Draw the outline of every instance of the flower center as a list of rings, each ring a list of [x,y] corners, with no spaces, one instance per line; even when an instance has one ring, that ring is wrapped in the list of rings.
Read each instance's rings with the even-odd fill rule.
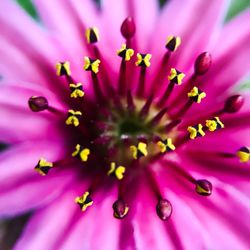
[[[170,36],[167,40],[165,53],[147,93],[146,89],[147,71],[151,64],[150,60],[153,55],[146,53],[137,53],[137,60],[134,60],[133,39],[136,29],[132,18],[126,18],[121,27],[121,32],[126,41],[116,53],[121,59],[118,82],[111,84],[112,81],[106,69],[108,68],[103,57],[96,44],[99,39],[98,28],[91,28],[86,31],[86,36],[93,58],[85,57],[84,71],[89,71],[92,79],[94,97],[89,98],[87,92],[85,93],[82,83],[76,82],[71,75],[69,62],[61,62],[56,65],[58,76],[65,76],[69,86],[70,96],[68,115],[63,122],[76,139],[74,149],[69,145],[70,156],[55,162],[51,162],[41,158],[35,168],[41,175],[47,175],[51,169],[74,160],[81,163],[91,179],[90,187],[81,196],[77,197],[75,201],[80,207],[82,211],[93,205],[95,194],[106,181],[111,178],[117,181],[118,191],[118,199],[113,203],[114,217],[120,219],[125,217],[129,210],[129,206],[125,190],[132,186],[132,182],[137,182],[142,172],[146,172],[149,184],[154,192],[156,200],[156,214],[163,220],[167,220],[172,215],[172,205],[162,194],[156,180],[154,171],[151,167],[151,163],[157,160],[164,165],[168,165],[183,178],[194,186],[195,192],[206,197],[212,194],[212,184],[205,179],[197,180],[175,162],[170,160],[166,155],[173,153],[189,141],[202,137],[207,133],[225,128],[219,117],[225,113],[235,113],[240,109],[243,103],[242,97],[238,95],[233,96],[227,99],[223,108],[205,115],[207,117],[198,116],[196,120],[192,121],[185,115],[192,106],[201,103],[207,94],[196,86],[197,80],[209,70],[211,63],[211,55],[206,52],[199,55],[194,64],[194,73],[185,83],[177,97],[172,96],[173,91],[182,84],[185,74],[174,68],[170,68],[170,60],[174,51],[181,45],[180,37]],[[45,97],[34,97],[29,98],[30,109],[35,112],[48,111],[61,117],[65,114],[51,106]],[[249,147],[243,147],[236,154],[244,163],[249,160]],[[140,71],[137,83],[132,82],[135,86],[129,85],[136,69]],[[216,152],[215,155],[223,155],[223,157],[234,157],[235,154]],[[165,88],[160,94],[158,87],[165,86],[165,79],[169,79]]]

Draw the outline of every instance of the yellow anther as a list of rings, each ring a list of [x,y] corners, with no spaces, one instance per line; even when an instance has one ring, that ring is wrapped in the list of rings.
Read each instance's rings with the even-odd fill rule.
[[[108,171],[107,175],[111,175],[114,174],[118,180],[119,180],[123,179],[124,175],[124,174],[126,170],[124,166],[117,166],[116,168],[116,164],[115,162],[111,162],[110,166],[110,170]]]
[[[131,154],[132,152],[132,157],[135,159],[137,159],[143,156],[147,156],[148,153],[147,148],[147,144],[142,142],[139,142],[137,146],[132,145],[131,147],[130,145]]]
[[[86,211],[87,207],[88,207],[92,206],[93,202],[93,201],[90,196],[90,193],[89,192],[85,192],[82,196],[78,197],[75,198],[75,203],[77,203],[80,207],[83,212]]]
[[[75,150],[72,154],[72,157],[79,157],[80,160],[84,162],[86,162],[88,159],[89,153],[90,155],[90,150],[88,148],[84,148],[79,144],[77,144],[75,148]]]
[[[67,61],[63,62],[61,62],[56,64],[56,72],[58,76],[64,76],[62,75],[69,76],[71,75],[70,67],[70,63]]]
[[[174,68],[171,68],[170,73],[168,77],[168,79],[172,82],[177,83],[175,84],[181,85],[182,81],[185,76],[185,74],[181,72]]]
[[[137,53],[137,60],[135,64],[137,65],[135,66],[148,67],[151,65],[150,60],[152,56],[151,54],[145,54]]]
[[[48,174],[49,170],[53,167],[53,163],[51,162],[46,161],[46,159],[42,158],[38,161],[38,163],[35,168],[35,170],[39,172],[40,174],[44,176]]]
[[[89,28],[87,29],[85,34],[86,36],[87,42],[90,43],[97,43],[95,42],[99,41],[99,32],[97,28],[95,27],[91,28]]]
[[[188,97],[194,101],[194,102],[199,103],[200,103],[202,99],[206,97],[206,93],[204,92],[203,92],[196,87],[192,87],[194,88],[188,93]]]
[[[79,124],[79,119],[82,115],[82,113],[80,111],[68,110],[68,117],[65,122],[66,125],[74,125],[75,127],[79,126],[80,122]]]
[[[81,83],[77,83],[75,84],[71,84],[69,85],[71,92],[70,97],[73,98],[83,97],[84,95],[83,88],[82,90],[82,85]]]
[[[237,152],[236,154],[238,157],[240,161],[240,162],[245,163],[249,161],[250,159],[250,147],[241,147]]]
[[[202,124],[200,124],[193,126],[189,126],[187,130],[190,134],[190,139],[195,139],[197,137],[201,137],[205,136],[205,132],[201,129],[203,128]]]
[[[88,57],[84,57],[85,62],[84,66],[84,70],[89,71],[91,71],[96,74],[99,72],[99,66],[101,62],[99,59],[92,59]]]
[[[224,124],[220,121],[219,117],[215,117],[211,120],[206,120],[206,127],[207,127],[210,132],[211,130],[211,132],[219,129],[224,128]]]
[[[173,143],[172,144],[172,140],[173,139],[169,138],[163,141],[158,141],[157,144],[159,146],[161,153],[163,153],[175,150],[175,147]]]
[[[177,36],[178,37],[173,36],[169,36],[167,39],[165,47],[169,50],[173,52],[174,50],[175,52],[180,45],[181,43],[181,38]]]
[[[130,48],[127,48],[126,44],[122,44],[121,50],[120,48],[117,52],[117,56],[118,55],[124,59],[125,61],[129,61],[134,54],[134,50]]]

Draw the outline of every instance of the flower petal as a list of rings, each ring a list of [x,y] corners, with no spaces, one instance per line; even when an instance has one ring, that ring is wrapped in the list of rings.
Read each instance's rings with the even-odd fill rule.
[[[249,61],[250,53],[249,41],[250,39],[250,26],[248,21],[250,17],[250,10],[248,10],[243,13],[225,25],[220,35],[217,43],[218,45],[215,49],[213,53],[213,64],[211,69],[205,77],[203,81],[208,90],[210,90],[213,96],[225,96],[233,86],[235,84],[240,80],[248,73],[250,72],[250,59]],[[219,46],[219,45],[223,44],[223,46]]]
[[[59,143],[54,142],[50,139],[43,138],[40,142],[39,140],[35,141],[29,141],[11,146],[4,151],[0,155],[0,170],[1,168],[0,183],[3,184],[9,181],[9,183],[18,181],[18,179],[27,176],[34,173],[34,168],[41,157],[52,160],[57,160],[63,154],[63,150]],[[34,148],[34,142],[36,146]]]
[[[35,250],[42,250],[46,248],[48,250],[52,250],[57,249],[59,241],[61,242],[71,223],[74,223],[75,216],[78,208],[74,202],[76,195],[75,191],[70,190],[70,191],[65,192],[57,199],[47,206],[35,212],[29,221],[26,227],[16,245],[14,249],[17,250]]]
[[[71,231],[66,235],[65,234],[64,240],[60,246],[61,250],[75,249],[73,250],[90,249],[97,250],[102,249],[106,249],[113,250],[118,249],[119,229],[119,225],[120,221],[113,218],[112,211],[112,204],[116,199],[116,193],[113,189],[111,192],[99,193],[96,197],[92,197],[94,201],[94,203],[87,211],[83,213],[80,210],[78,214],[78,219],[75,223]]]
[[[0,185],[1,190],[0,195],[0,216],[13,216],[30,211],[31,210],[36,209],[52,201],[61,194],[66,186],[69,185],[69,182],[72,181],[73,175],[68,173],[61,174],[57,173],[56,174],[52,174],[43,178],[45,176],[38,176],[38,173],[33,173],[27,178],[20,178],[14,182],[5,183],[6,181]],[[31,171],[35,171],[32,168]]]
[[[154,193],[150,189],[148,184],[144,181],[136,198],[137,202],[135,210],[135,214],[133,220],[134,233],[135,237],[136,249],[140,250],[147,249],[150,245],[151,249],[160,250],[164,247],[166,249],[177,249],[177,246],[180,246],[177,241],[173,242],[167,228],[168,223],[172,223],[170,221],[164,222],[159,219],[156,213],[156,209],[157,199]]]

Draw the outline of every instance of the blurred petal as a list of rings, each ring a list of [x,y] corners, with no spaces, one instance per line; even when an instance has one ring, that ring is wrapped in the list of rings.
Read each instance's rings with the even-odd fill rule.
[[[79,209],[74,202],[76,195],[75,191],[70,190],[65,192],[61,195],[49,205],[35,212],[29,221],[14,249],[17,250],[35,250],[33,249],[40,250],[51,250],[58,249],[58,244],[62,241],[64,236],[68,229],[70,224],[73,223],[77,219],[75,215],[78,214],[76,209],[80,210]]]

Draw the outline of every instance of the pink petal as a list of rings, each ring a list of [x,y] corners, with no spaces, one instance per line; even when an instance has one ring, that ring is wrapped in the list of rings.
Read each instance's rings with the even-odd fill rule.
[[[41,29],[36,22],[31,19],[17,4],[7,1],[0,3],[0,18],[1,30],[3,37],[3,41],[11,42],[11,44],[26,52],[33,59],[33,63],[36,61],[40,63],[41,68],[44,66],[40,62],[44,60],[47,64],[47,62],[54,58],[55,61],[59,60],[58,55],[58,49],[46,33]],[[6,11],[12,14],[8,15],[5,15]],[[21,66],[25,69],[25,64]],[[12,74],[16,71],[12,69]],[[15,38],[18,36],[18,39]],[[22,23],[22,25],[18,24]],[[29,30],[29,32],[26,31]]]
[[[47,86],[52,90],[65,99],[66,88],[67,86],[63,80],[55,75],[55,62],[62,61],[69,60],[73,62],[71,66],[73,72],[78,69],[78,72],[82,72],[81,65],[81,58],[77,57],[79,61],[78,67],[72,59],[72,55],[63,43],[62,44],[63,39],[55,38],[52,34],[47,32],[43,29],[16,4],[11,2],[0,2],[0,23],[3,36],[0,45],[4,46],[0,51],[0,55],[4,60],[0,65],[1,74],[3,74],[4,78],[21,81],[20,80],[29,81]],[[20,68],[20,62],[18,65],[17,61],[18,60],[22,62],[22,66]],[[12,15],[5,15],[7,10]],[[85,79],[84,77],[79,77],[79,81]],[[16,58],[17,60],[12,60],[10,58]]]
[[[116,193],[113,189],[111,192],[99,193],[96,197],[92,197],[95,203],[84,213],[80,212],[77,213],[78,217],[78,220],[76,220],[74,226],[70,232],[65,236],[64,241],[60,247],[61,250],[65,250],[72,249],[76,250],[87,249],[91,249],[95,250],[104,249],[112,250],[118,249],[119,229],[120,221],[113,218],[113,213],[112,206],[113,202],[117,199]]]
[[[195,193],[193,184],[189,183],[179,175],[175,175],[175,178],[167,173],[172,169],[158,169],[157,175],[158,182],[166,197],[169,198],[173,205],[173,218],[183,243],[183,249],[185,249],[192,244],[193,249],[230,249],[230,244],[233,249],[246,249],[249,243],[248,230],[249,232],[249,224],[246,219],[249,213],[249,205],[247,201],[246,195],[242,193],[241,187],[238,183],[233,186],[224,182],[220,182],[212,176],[207,176],[199,175],[198,172],[191,174],[198,179],[203,179],[205,178],[212,182],[213,186],[213,192],[211,196],[207,197],[200,196]],[[227,237],[231,238],[228,241],[222,240]],[[201,220],[203,224],[199,224]],[[195,238],[195,242],[191,241]],[[166,186],[166,180],[168,184]],[[183,218],[189,218],[187,220]]]
[[[201,220],[212,240],[209,245],[209,248],[228,249],[247,249],[250,243],[248,233],[250,231],[248,218],[250,209],[247,196],[242,194],[237,190],[237,186],[234,187],[225,183],[222,183],[213,181],[214,186],[214,190],[213,194],[210,199],[201,199],[205,197],[200,197],[199,201],[195,200],[189,200],[190,205],[195,212],[198,218]]]
[[[47,139],[43,138],[43,140],[32,141],[32,140],[22,143],[11,146],[3,152],[1,153],[0,158],[0,166],[1,172],[0,179],[0,183],[5,184],[3,183],[10,182],[8,183],[14,182],[19,179],[34,173],[34,168],[41,157],[47,158],[45,159],[50,160],[58,160],[63,154],[63,150],[60,144],[52,141],[51,139]],[[36,146],[34,148],[34,142]]]
[[[133,17],[135,21],[136,28],[136,32],[135,37],[137,44],[139,52],[143,53],[147,53],[148,46],[148,42],[154,32],[156,25],[158,25],[158,21],[157,16],[158,16],[160,11],[158,2],[154,0],[127,0],[127,3],[128,15]]]
[[[65,234],[70,227],[71,223],[74,223],[74,220],[78,220],[75,216],[79,207],[75,204],[74,200],[77,195],[75,191],[70,190],[65,192],[56,199],[50,204],[44,208],[37,211],[35,213],[31,218],[16,245],[14,249],[17,250],[35,250],[45,250],[43,249],[52,250],[57,249],[58,243],[62,241]]]
[[[136,249],[140,250],[147,249],[150,245],[150,248],[157,250],[161,250],[164,245],[164,249],[175,249],[177,242],[172,242],[171,237],[167,229],[168,225],[171,221],[164,222],[159,219],[156,213],[156,209],[157,199],[155,195],[149,187],[149,184],[144,181],[141,187],[140,191],[138,195],[135,199],[136,199],[135,207],[135,213],[134,217],[132,221],[134,229],[134,234],[136,246]]]
[[[46,177],[42,176],[38,176],[38,173],[29,174],[29,178],[19,178],[14,182],[5,183],[8,181],[6,181],[0,185],[1,190],[0,195],[0,216],[14,216],[19,214],[24,213],[42,206],[52,201],[62,193],[65,187],[67,187],[73,178],[73,174],[68,172],[63,174],[53,173]],[[34,172],[33,168],[30,170]]]
[[[206,48],[214,37],[221,26],[227,5],[225,0],[219,0],[205,1],[193,0],[181,1],[175,0],[177,1],[169,1],[164,8],[158,21],[157,29],[155,30],[152,43],[152,47],[155,48],[153,52],[158,52],[158,54],[163,54],[165,50],[164,46],[166,41],[167,36],[172,35],[180,36],[182,39],[182,43],[178,50],[173,54],[174,62],[176,62],[180,59],[178,65],[181,70],[187,71],[192,64],[195,56]]]
[[[207,89],[211,89],[213,96],[222,95],[228,94],[228,90],[248,73],[249,73],[250,63],[249,59],[250,53],[249,43],[250,39],[249,25],[250,11],[248,10],[231,21],[226,24],[220,35],[217,43],[218,45],[213,53],[213,66],[204,79]],[[209,88],[213,85],[213,89]],[[223,46],[219,45],[223,44]]]

